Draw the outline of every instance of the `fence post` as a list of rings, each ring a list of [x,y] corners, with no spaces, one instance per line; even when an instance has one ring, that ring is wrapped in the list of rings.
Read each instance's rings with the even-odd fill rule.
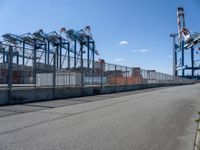
[[[56,51],[53,55],[53,99],[55,97],[55,93],[56,81]]]
[[[100,76],[101,80],[101,84],[100,82],[101,86],[100,84],[101,88],[102,91],[103,83],[103,64],[104,63],[100,62],[100,69],[101,67],[100,71],[101,70],[100,74],[101,78]]]
[[[68,80],[69,78],[68,87],[72,86],[70,85],[71,83],[70,82],[71,78],[71,74],[70,70],[71,64],[70,49],[70,43],[67,44],[68,48],[68,54],[67,52],[68,56],[68,77],[69,75]]]
[[[131,85],[133,86],[134,85],[135,87],[134,74],[134,68],[131,68],[131,73],[132,71],[131,78],[132,82]],[[143,75],[141,73],[141,69],[140,71],[140,75]],[[142,82],[143,82],[143,81],[142,80]]]
[[[13,62],[13,47],[11,46],[9,46],[9,53],[8,68],[9,73],[8,76],[9,74],[8,81],[8,87],[9,99],[8,103],[11,103],[12,101],[12,82],[13,76],[12,76]]]
[[[33,56],[33,80],[34,88],[36,88],[36,52],[37,48],[36,41],[34,43]]]
[[[125,82],[126,86],[126,90],[127,90],[128,84],[127,80],[128,82],[127,77],[128,79],[128,71],[127,66],[125,71],[126,73],[126,84]]]
[[[114,84],[115,88],[115,92],[116,90],[116,79],[117,81],[116,76],[116,70],[117,66],[115,64],[115,69],[114,73],[115,79],[115,86]]]
[[[95,83],[94,81],[95,77],[95,73],[94,64],[98,62],[93,62],[92,60],[92,85],[96,84]],[[90,69],[89,68],[89,70],[90,70]]]
[[[80,44],[81,58],[81,95],[83,95],[83,91],[84,81],[84,73],[83,75],[84,71],[83,68],[84,70],[83,65],[83,43]]]

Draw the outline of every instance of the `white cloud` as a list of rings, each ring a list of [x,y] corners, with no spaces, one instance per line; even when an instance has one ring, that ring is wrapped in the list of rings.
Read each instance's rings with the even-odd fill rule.
[[[138,52],[144,53],[150,51],[147,49],[137,49],[132,51],[135,53],[139,53]]]
[[[121,40],[119,44],[122,45],[128,45],[128,41],[123,40],[122,42]]]
[[[126,59],[121,58],[118,58],[114,59],[114,61],[124,61]]]

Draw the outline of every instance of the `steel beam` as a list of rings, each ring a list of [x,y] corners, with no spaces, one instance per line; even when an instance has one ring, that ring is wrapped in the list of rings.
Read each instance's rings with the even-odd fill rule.
[[[12,71],[13,67],[13,47],[11,46],[9,46],[9,52],[8,57],[9,55],[8,65],[9,63],[8,68],[8,85],[9,99],[9,103],[13,102],[12,101],[12,87],[13,75]]]
[[[70,43],[68,41],[67,46],[67,51],[68,63],[68,69],[70,69]]]
[[[182,41],[181,44],[181,57],[182,55],[181,62],[181,67],[184,67],[185,63],[184,52],[185,51],[184,48],[184,41]],[[183,78],[185,75],[185,71],[186,70],[182,69],[182,74]]]
[[[76,69],[76,65],[77,61],[76,62],[77,49],[77,43],[78,42],[74,41],[74,69]]]
[[[33,82],[35,89],[36,87],[36,74],[37,70],[36,66],[36,62],[37,48],[37,44],[35,40],[34,44],[33,55]]]
[[[192,47],[191,50],[191,70],[192,78],[194,78],[194,47]]]

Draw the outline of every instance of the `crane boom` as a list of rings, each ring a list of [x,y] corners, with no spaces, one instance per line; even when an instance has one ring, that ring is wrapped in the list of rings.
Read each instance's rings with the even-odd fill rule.
[[[187,49],[199,44],[200,44],[200,33],[193,33],[191,34],[189,30],[186,27],[185,22],[185,18],[184,9],[182,7],[178,7],[177,13],[178,23],[178,34],[179,46],[182,44],[180,43],[183,39],[185,43],[184,44],[184,48],[188,48]]]
[[[78,41],[79,43],[83,43],[84,46],[88,47],[87,41],[87,37],[89,37],[90,41],[94,41],[90,32],[89,27],[90,26],[86,26],[86,27],[83,31],[83,29],[79,31],[76,31],[72,29],[66,30],[65,28],[61,28],[60,32],[65,34],[66,37],[69,38],[74,41]],[[96,47],[93,47],[89,46],[89,49],[93,51],[94,49],[94,53],[97,55],[99,55],[99,52],[94,48]]]

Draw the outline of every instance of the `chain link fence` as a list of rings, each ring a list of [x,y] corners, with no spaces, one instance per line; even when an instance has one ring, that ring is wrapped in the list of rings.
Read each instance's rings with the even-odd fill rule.
[[[31,60],[27,57],[22,60],[15,54],[15,50],[11,47],[10,47],[6,57],[5,61],[0,63],[0,88],[8,88],[11,92],[12,88],[50,88],[73,87],[83,87],[102,86],[100,87],[107,86],[134,85],[139,84],[180,84],[178,83],[185,84],[193,83],[195,81],[177,77],[171,75],[158,72],[154,70],[145,70],[138,67],[129,67],[117,65],[106,63],[101,60],[94,62],[78,58],[69,57],[65,58],[66,57],[58,58],[55,53],[49,53],[49,64],[44,63],[39,60],[46,60],[45,56],[39,50],[31,53]]]

